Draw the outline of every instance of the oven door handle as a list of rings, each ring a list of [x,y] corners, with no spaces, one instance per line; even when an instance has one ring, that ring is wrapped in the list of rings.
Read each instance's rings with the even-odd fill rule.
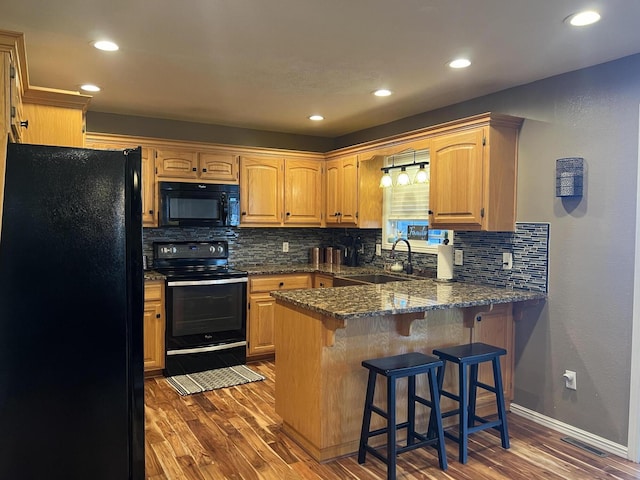
[[[240,283],[248,283],[248,277],[239,277],[237,278],[233,278],[205,280],[185,281],[168,281],[167,284],[168,287],[195,286],[218,285]]]

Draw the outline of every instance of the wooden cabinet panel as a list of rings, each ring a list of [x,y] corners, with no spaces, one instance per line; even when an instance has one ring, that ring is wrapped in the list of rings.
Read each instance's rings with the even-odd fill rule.
[[[286,275],[275,275],[253,276],[249,278],[249,290],[247,310],[248,323],[247,328],[248,345],[247,354],[249,358],[275,353],[275,299],[268,294],[275,290],[284,290],[304,288],[312,288],[311,274],[288,274]]]
[[[333,276],[329,275],[320,274],[316,273],[313,280],[313,288],[329,288],[333,287]]]
[[[492,311],[477,316],[473,326],[472,341],[485,343],[506,349],[508,353],[501,358],[501,364],[505,401],[510,402],[513,398],[513,383],[515,331],[513,321],[512,304],[500,304],[494,306]],[[494,385],[492,368],[490,362],[479,366],[479,380],[489,385]],[[495,405],[495,395],[479,388],[477,403],[478,407]]]
[[[142,162],[141,166],[142,174],[142,218],[144,227],[157,227],[158,221],[156,198],[155,165],[154,167],[155,153],[153,149],[143,146],[141,154]]]
[[[144,291],[144,313],[143,320],[144,338],[143,347],[144,367],[145,373],[155,373],[164,368],[165,364],[165,316],[164,285],[164,281],[146,281]]]
[[[242,157],[240,177],[241,194],[240,199],[241,221],[242,225],[278,225],[282,223],[282,187],[283,177],[282,162],[281,158],[257,157]]]
[[[194,179],[198,179],[197,157],[197,153],[193,151],[172,150],[161,148],[156,149],[156,157],[155,162],[156,174],[158,178]]]
[[[380,169],[382,165],[382,157],[378,156],[365,160],[359,160],[356,154],[330,160],[326,163],[326,225],[355,226],[362,228],[382,228],[382,193],[379,187]]]
[[[250,295],[250,307],[248,315],[249,323],[248,356],[255,355],[269,354],[275,351],[274,339],[275,317],[275,299],[267,294],[259,294],[257,295]]]
[[[475,226],[480,228],[482,224],[483,205],[483,147],[484,129],[480,128],[474,130],[448,135],[434,139],[430,163],[431,186],[429,203],[433,218],[431,223],[436,227],[442,224],[451,224]]]
[[[315,225],[321,225],[322,221],[322,163],[314,160],[294,159],[285,159],[284,188],[284,207],[285,213],[284,224]]]
[[[467,128],[454,130],[434,137],[431,158],[430,210],[433,212],[430,219],[430,226],[437,229],[496,231],[514,231],[516,214],[517,138],[522,119],[504,115],[490,114],[485,116],[470,119],[465,126],[463,121],[459,121]]]
[[[50,145],[76,147],[84,147],[84,112],[78,109],[28,103],[23,103],[23,112],[24,118],[29,121],[28,128],[23,129],[21,141],[25,143],[44,145]]]
[[[238,168],[239,160],[237,155],[224,152],[199,152],[198,158],[199,175],[201,179],[230,184],[238,184],[239,180],[239,173]]]

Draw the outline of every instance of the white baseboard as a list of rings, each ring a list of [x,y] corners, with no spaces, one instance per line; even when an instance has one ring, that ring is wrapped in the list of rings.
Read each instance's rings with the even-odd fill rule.
[[[618,444],[575,427],[521,406],[511,402],[510,409],[511,413],[524,417],[536,423],[572,437],[598,449],[624,458],[628,458],[628,447]]]

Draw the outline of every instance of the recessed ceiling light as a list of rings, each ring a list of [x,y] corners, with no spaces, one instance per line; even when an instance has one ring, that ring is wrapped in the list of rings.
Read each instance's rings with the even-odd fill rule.
[[[312,115],[308,117],[308,118],[313,121],[320,121],[324,120],[324,117],[321,115]]]
[[[97,41],[93,43],[94,47],[100,50],[107,51],[115,51],[119,50],[119,46],[115,43],[110,41],[102,40],[104,41]]]
[[[599,13],[595,11],[584,11],[572,15],[566,18],[565,21],[574,26],[585,26],[590,25],[599,21],[601,17]]]
[[[88,92],[98,92],[101,90],[100,87],[97,86],[92,84],[84,84],[80,86],[81,89]]]
[[[373,92],[374,96],[383,97],[389,96],[393,93],[390,90],[386,89],[380,89]]]
[[[459,58],[450,62],[449,65],[451,68],[458,69],[469,67],[471,64],[470,60],[469,60],[465,58]]]

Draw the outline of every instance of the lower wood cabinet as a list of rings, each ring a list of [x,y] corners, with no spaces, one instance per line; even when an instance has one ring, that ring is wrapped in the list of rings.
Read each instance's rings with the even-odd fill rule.
[[[165,312],[164,281],[145,281],[144,292],[144,313],[143,317],[144,341],[144,367],[145,375],[150,375],[158,373],[165,367]]]
[[[275,350],[274,338],[275,320],[275,299],[269,295],[271,291],[307,288],[312,288],[312,274],[287,274],[285,275],[270,275],[250,276],[249,281],[249,286],[247,312],[247,337],[248,341],[247,350],[247,359],[273,354]]]
[[[477,315],[474,323],[471,337],[473,342],[480,342],[507,349],[507,354],[501,358],[501,366],[505,399],[509,404],[513,397],[514,343],[515,345],[513,316],[512,312],[513,304],[497,304],[490,312]],[[491,363],[487,362],[479,366],[478,375],[480,382],[490,385],[494,385]],[[495,405],[495,394],[482,389],[478,389],[477,406]]]
[[[316,273],[313,277],[313,288],[328,288],[333,287],[333,275],[327,275]]]

